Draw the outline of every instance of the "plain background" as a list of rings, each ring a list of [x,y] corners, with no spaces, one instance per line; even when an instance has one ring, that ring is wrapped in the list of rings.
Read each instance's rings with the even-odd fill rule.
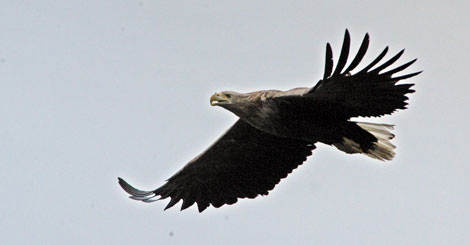
[[[289,244],[470,244],[470,162],[468,150],[470,132],[469,65],[470,22],[468,1],[121,1],[4,1],[0,10],[0,215],[0,241],[4,244]],[[178,205],[165,212],[161,211],[168,201],[146,204],[128,199],[117,183],[117,177],[121,176],[140,189],[152,189],[159,186],[190,159],[203,150],[237,119],[224,109],[208,106],[211,93],[223,90],[246,92],[263,89],[288,89],[301,86],[312,86],[322,77],[325,44],[330,41],[337,59],[346,27],[351,31],[352,53],[356,52],[365,33],[370,32],[371,44],[365,62],[370,61],[388,44],[393,54],[406,47],[406,52],[397,65],[418,57],[418,62],[407,71],[425,71],[413,80],[417,92],[411,96],[409,109],[375,121],[395,124],[396,159],[386,163],[355,155],[347,155],[331,147],[320,145],[306,162],[278,185],[268,196],[198,213],[195,205],[181,213]]]

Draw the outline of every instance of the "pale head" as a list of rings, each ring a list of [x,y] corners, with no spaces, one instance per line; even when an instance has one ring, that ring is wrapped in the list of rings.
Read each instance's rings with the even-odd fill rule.
[[[210,98],[210,104],[213,106],[220,106],[225,108],[230,106],[231,105],[239,104],[245,100],[248,96],[247,94],[238,93],[233,91],[221,91],[223,92],[218,92],[213,94]]]

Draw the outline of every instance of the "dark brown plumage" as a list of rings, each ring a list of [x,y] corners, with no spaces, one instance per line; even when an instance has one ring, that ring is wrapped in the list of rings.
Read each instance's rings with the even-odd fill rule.
[[[210,147],[188,163],[162,186],[152,191],[139,191],[119,177],[119,183],[124,190],[130,194],[132,199],[150,202],[170,197],[170,201],[165,209],[170,208],[183,199],[181,210],[185,209],[197,202],[200,213],[210,205],[216,207],[237,202],[237,198],[254,198],[259,195],[266,195],[284,178],[307,159],[315,148],[315,143],[319,142],[331,145],[346,153],[361,153],[380,160],[392,160],[394,147],[389,141],[395,136],[389,132],[391,125],[350,121],[350,117],[374,117],[390,114],[397,110],[406,108],[407,94],[415,92],[411,88],[414,84],[396,84],[400,80],[416,76],[419,72],[393,77],[395,73],[402,71],[414,63],[416,59],[388,71],[382,72],[401,57],[403,50],[381,65],[374,68],[386,55],[388,47],[372,62],[359,72],[351,74],[365,56],[369,43],[369,36],[366,34],[356,56],[346,69],[350,43],[350,37],[347,29],[337,66],[334,70],[331,46],[327,43],[325,72],[323,78],[312,88],[298,88],[287,91],[267,90],[243,94],[229,91],[217,93],[211,97],[211,104],[225,108],[241,118]]]

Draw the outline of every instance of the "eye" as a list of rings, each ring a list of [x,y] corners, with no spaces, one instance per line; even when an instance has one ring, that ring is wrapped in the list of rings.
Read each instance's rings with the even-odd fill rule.
[[[226,98],[230,99],[231,98],[231,94],[225,94]]]

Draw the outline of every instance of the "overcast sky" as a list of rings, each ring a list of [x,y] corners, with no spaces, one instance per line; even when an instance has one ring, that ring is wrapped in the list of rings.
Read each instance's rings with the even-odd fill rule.
[[[469,62],[470,22],[468,1],[245,1],[23,1],[3,0],[0,10],[0,216],[0,239],[3,244],[131,244],[316,244],[470,244],[470,161],[468,150],[470,131]],[[263,89],[288,89],[301,86],[312,86],[322,77],[325,44],[330,41],[337,59],[345,28],[350,29],[353,54],[367,31],[371,37],[370,49],[365,61],[370,61],[388,44],[393,54],[406,47],[401,63],[419,58],[409,71],[425,71],[412,80],[417,92],[411,96],[409,109],[372,121],[395,124],[396,157],[392,162],[385,163],[357,155],[347,155],[331,147],[320,145],[306,162],[285,179],[267,196],[216,209],[211,207],[200,215],[195,205],[181,213],[178,206],[163,213],[167,201],[147,204],[130,200],[117,183],[117,177],[121,176],[140,189],[152,189],[159,186],[190,159],[203,150],[236,120],[235,116],[220,108],[210,107],[209,98],[212,93],[223,90],[246,92]]]

